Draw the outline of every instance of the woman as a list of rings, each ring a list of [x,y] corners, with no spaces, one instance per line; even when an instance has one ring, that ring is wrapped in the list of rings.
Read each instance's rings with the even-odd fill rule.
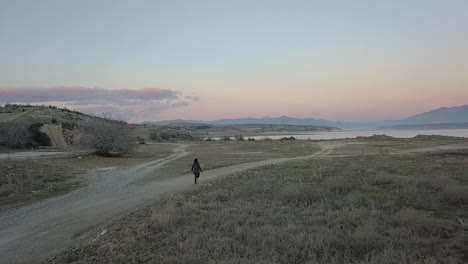
[[[202,170],[197,158],[195,158],[193,163],[192,168],[191,170],[195,177],[195,184],[197,184],[197,179],[199,178],[200,174],[201,171],[202,173]]]

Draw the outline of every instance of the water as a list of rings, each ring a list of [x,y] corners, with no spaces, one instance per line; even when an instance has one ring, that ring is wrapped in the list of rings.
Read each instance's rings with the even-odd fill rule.
[[[447,129],[443,130],[380,130],[358,131],[347,131],[325,132],[313,132],[301,134],[273,135],[249,136],[257,140],[268,138],[273,139],[279,139],[285,137],[293,136],[297,139],[310,139],[317,140],[355,138],[359,136],[371,136],[375,134],[381,135],[382,134],[398,138],[409,138],[414,137],[418,135],[436,135],[447,136],[464,137],[468,138],[468,129]],[[247,136],[245,139],[249,138]]]

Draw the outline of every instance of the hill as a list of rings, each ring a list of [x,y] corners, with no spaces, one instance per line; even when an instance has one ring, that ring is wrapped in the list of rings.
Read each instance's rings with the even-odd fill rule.
[[[468,105],[461,105],[463,106],[451,107],[443,107],[427,112],[419,114],[401,120],[395,121],[401,124],[410,124],[414,125],[425,124],[432,124],[455,123],[464,123],[468,122]]]
[[[0,147],[17,148],[44,146],[55,146],[62,147],[67,146],[88,144],[91,137],[98,129],[106,129],[111,126],[119,129],[134,128],[121,121],[87,115],[79,112],[66,109],[61,109],[54,106],[10,105],[0,106]],[[120,132],[119,136],[124,133]],[[112,137],[116,138],[117,134]]]
[[[46,123],[51,123],[53,119],[59,123],[64,124],[77,125],[81,125],[94,119],[97,117],[90,116],[77,111],[74,111],[66,109],[61,109],[54,106],[44,106],[22,105],[7,105],[0,108],[0,123],[21,123],[25,124]]]

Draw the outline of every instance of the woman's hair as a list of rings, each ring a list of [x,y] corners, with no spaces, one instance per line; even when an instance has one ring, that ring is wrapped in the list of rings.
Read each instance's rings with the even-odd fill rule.
[[[198,163],[198,159],[196,157],[194,160],[194,163]]]

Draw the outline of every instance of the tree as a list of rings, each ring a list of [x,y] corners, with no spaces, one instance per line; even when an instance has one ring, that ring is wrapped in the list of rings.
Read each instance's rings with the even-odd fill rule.
[[[121,121],[113,120],[110,115],[104,113],[103,118],[95,118],[88,124],[87,129],[91,136],[91,145],[95,150],[98,155],[106,157],[117,156],[121,156],[127,154],[133,150],[135,146],[127,123]]]

